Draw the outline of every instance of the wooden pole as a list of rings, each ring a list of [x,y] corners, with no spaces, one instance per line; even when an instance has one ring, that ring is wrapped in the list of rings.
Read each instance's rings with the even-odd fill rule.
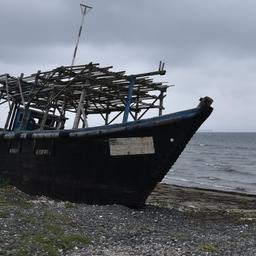
[[[85,86],[82,90],[78,106],[75,118],[74,120],[73,129],[78,129],[81,113],[81,110],[84,106],[84,101],[86,94],[86,89]]]
[[[162,116],[163,109],[163,105],[164,93],[165,92],[161,91],[160,95],[159,98],[160,96],[159,101],[160,102],[159,105],[160,105],[159,110],[159,116]]]
[[[12,114],[15,106],[14,100],[11,105],[10,106],[10,107],[6,121],[4,128],[5,132],[9,127],[9,125]]]
[[[16,116],[18,107],[17,105],[19,104],[15,103],[13,111],[12,110],[11,121],[10,119],[8,130],[11,130]]]
[[[11,106],[9,93],[8,78],[8,74],[6,74],[6,87],[7,99],[9,107],[9,110],[11,110]]]
[[[105,120],[105,125],[108,125],[109,117],[109,99],[107,102],[107,110]]]
[[[136,105],[135,116],[135,120],[139,119],[138,118],[139,108],[138,110],[139,105],[139,101],[140,93],[139,95],[140,91],[140,85],[139,85],[137,90]]]
[[[83,108],[81,108],[81,110],[83,117],[83,128],[88,128],[87,116],[85,112],[85,109]]]
[[[131,76],[129,77],[128,78],[129,82],[128,93],[126,102],[125,107],[123,119],[123,123],[125,123],[129,120],[128,119],[130,108],[131,102],[132,100],[133,88],[135,84],[136,80],[135,82],[135,77]]]
[[[61,107],[60,114],[60,118],[61,118],[58,124],[57,129],[63,129],[64,127],[64,125],[63,121],[64,123],[63,119],[65,116],[65,107],[66,103],[65,100],[64,100]]]
[[[54,92],[53,90],[50,96],[45,110],[43,116],[40,127],[40,129],[44,129],[45,124],[48,116],[49,111],[50,111],[51,106],[50,102],[51,104],[53,97],[54,99]]]
[[[19,89],[22,102],[22,103],[25,109],[25,102],[22,90],[21,83],[21,79],[22,79],[24,75],[22,72],[20,78],[17,79]]]

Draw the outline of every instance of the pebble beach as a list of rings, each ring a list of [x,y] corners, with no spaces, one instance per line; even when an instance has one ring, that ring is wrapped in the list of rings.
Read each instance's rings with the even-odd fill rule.
[[[0,191],[0,255],[68,255],[72,256],[79,255],[102,255],[107,256],[120,255],[162,255],[178,256],[185,255],[199,255],[252,256],[256,255],[256,197],[254,196],[187,188],[163,184],[159,184],[148,200],[145,207],[140,209],[133,209],[118,205],[107,205],[103,206],[80,204],[58,201],[43,197],[31,197],[10,186],[1,186]]]

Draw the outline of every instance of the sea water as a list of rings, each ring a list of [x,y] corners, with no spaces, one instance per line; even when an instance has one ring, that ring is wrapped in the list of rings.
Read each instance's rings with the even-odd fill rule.
[[[204,132],[195,134],[179,158],[166,176],[163,182],[178,185],[211,189],[229,191],[233,191],[243,193],[256,194],[256,133],[202,133]]]

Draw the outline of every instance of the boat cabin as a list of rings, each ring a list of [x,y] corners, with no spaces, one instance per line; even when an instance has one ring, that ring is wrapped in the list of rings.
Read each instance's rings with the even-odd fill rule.
[[[18,107],[14,116],[14,120],[10,127],[10,130],[14,130],[12,131],[19,130],[22,126],[22,129],[27,130],[33,130],[40,129],[40,124],[42,123],[43,117],[43,113],[35,110],[30,109],[26,110],[25,109],[20,107],[19,109]],[[44,125],[44,129],[51,130],[63,127],[67,118],[61,118],[57,115],[48,114]],[[26,112],[27,117],[28,118],[24,119],[25,115]]]

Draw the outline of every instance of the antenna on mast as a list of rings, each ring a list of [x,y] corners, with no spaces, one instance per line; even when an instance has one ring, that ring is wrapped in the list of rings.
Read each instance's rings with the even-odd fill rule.
[[[80,38],[83,27],[84,21],[86,15],[92,8],[92,7],[82,4],[80,4],[81,9],[82,13],[82,17],[81,24],[79,30],[78,36],[77,38],[76,45],[75,47],[73,56],[71,66],[74,66],[74,64],[76,56],[77,51]]]

